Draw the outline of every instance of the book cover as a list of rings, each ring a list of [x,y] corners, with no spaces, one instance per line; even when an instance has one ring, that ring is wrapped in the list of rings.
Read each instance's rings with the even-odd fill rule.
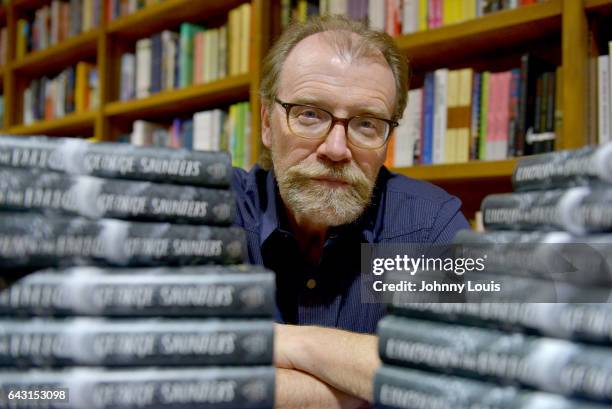
[[[272,366],[266,367],[247,367],[153,368],[113,370],[95,367],[89,368],[75,368],[57,371],[50,370],[8,371],[0,372],[0,389],[33,390],[47,390],[50,386],[54,388],[66,388],[69,392],[68,403],[57,403],[67,409],[125,409],[137,407],[141,409],[156,409],[160,407],[222,409],[234,408],[253,409],[268,409],[274,406],[274,392],[275,370]],[[9,407],[6,401],[1,401],[4,406]]]
[[[520,384],[548,392],[585,398],[607,403],[612,402],[612,385],[598,382],[597,379],[609,379],[612,374],[612,358],[607,348],[583,345],[564,340],[531,336],[488,329],[432,322],[392,316],[387,316],[380,321],[378,328],[380,357],[384,363],[487,380],[509,384]],[[581,373],[579,382],[570,375]]]
[[[53,267],[97,263],[104,265],[125,266],[192,265],[215,263],[224,264],[233,264],[243,262],[245,255],[245,234],[242,228],[182,225],[167,223],[152,223],[132,222],[110,219],[91,220],[78,217],[67,217],[57,216],[51,219],[47,216],[30,213],[7,213],[0,221],[0,266],[6,269]]]

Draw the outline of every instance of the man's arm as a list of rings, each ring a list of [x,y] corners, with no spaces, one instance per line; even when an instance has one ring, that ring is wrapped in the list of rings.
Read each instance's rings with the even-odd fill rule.
[[[373,379],[375,371],[380,365],[377,347],[377,337],[370,335],[358,334],[336,329],[308,326],[294,326],[277,324],[275,338],[275,363],[278,368],[294,369],[311,375],[332,387],[340,391],[363,400],[373,402]]]
[[[370,408],[367,402],[339,391],[327,384],[306,373],[291,369],[278,368],[276,371],[275,405],[275,409],[361,409]]]

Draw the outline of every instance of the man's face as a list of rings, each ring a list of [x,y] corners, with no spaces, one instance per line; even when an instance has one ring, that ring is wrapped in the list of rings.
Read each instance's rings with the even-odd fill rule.
[[[386,157],[386,145],[377,149],[367,149],[354,146],[349,143],[344,126],[337,122],[326,137],[319,139],[304,139],[293,134],[288,127],[284,108],[276,102],[270,111],[262,107],[262,140],[265,146],[271,150],[274,169],[282,199],[289,210],[296,218],[316,226],[336,226],[352,222],[359,217],[369,202],[377,175]],[[312,105],[326,110],[341,119],[364,114],[390,120],[394,108],[395,98],[395,86],[393,74],[383,57],[353,60],[349,57],[339,55],[321,33],[306,38],[296,45],[285,61],[280,77],[278,99],[287,103]]]

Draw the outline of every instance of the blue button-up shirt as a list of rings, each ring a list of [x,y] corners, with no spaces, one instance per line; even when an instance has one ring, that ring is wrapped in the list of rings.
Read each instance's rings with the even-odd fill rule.
[[[389,172],[385,167],[381,169],[373,194],[372,203],[358,220],[352,224],[330,229],[318,264],[314,265],[307,261],[300,252],[293,233],[290,228],[273,173],[256,166],[249,172],[234,168],[232,187],[236,195],[237,205],[236,225],[243,227],[246,232],[248,251],[248,262],[265,266],[276,272],[276,285],[277,321],[282,323],[334,327],[362,333],[375,333],[377,322],[385,315],[385,306],[381,304],[363,303],[361,299],[360,249],[361,243],[445,243],[450,241],[458,230],[470,227],[460,210],[461,202],[434,185]]]

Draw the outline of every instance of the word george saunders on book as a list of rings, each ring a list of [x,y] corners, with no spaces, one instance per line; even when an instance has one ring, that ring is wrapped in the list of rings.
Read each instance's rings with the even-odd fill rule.
[[[236,212],[235,195],[230,191],[231,161],[228,152],[145,147],[114,143],[94,143],[72,138],[0,136],[0,359],[0,408],[125,409],[191,408],[224,409],[273,409],[276,376],[273,365],[275,275],[263,267],[243,264],[246,258],[245,232],[232,225]]]

